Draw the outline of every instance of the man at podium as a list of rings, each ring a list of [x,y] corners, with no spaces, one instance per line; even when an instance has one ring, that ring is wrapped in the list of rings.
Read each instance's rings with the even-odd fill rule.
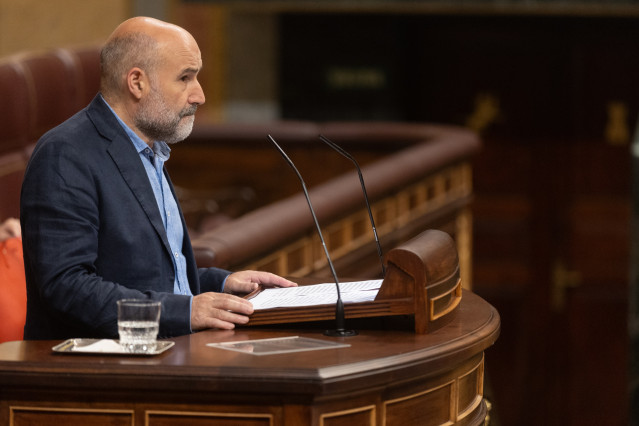
[[[159,337],[176,336],[207,328],[229,329],[246,322],[253,309],[251,303],[230,293],[252,292],[259,285],[289,287],[297,284],[273,274],[255,271],[231,272],[215,268],[197,269],[183,216],[164,165],[170,155],[169,145],[185,139],[191,133],[195,111],[206,100],[197,78],[202,65],[200,50],[192,36],[182,28],[152,18],[136,17],[123,22],[108,39],[101,53],[101,91],[87,107],[42,137],[34,150],[24,177],[21,200],[21,218],[27,286],[27,313],[24,339],[64,339],[72,337],[117,337],[117,300],[128,298],[145,298],[162,301]]]

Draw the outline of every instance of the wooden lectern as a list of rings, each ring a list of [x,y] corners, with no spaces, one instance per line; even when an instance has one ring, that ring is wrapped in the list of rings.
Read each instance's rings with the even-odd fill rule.
[[[398,247],[389,251],[385,257],[386,275],[375,301],[345,305],[345,318],[379,317],[405,315],[414,316],[414,331],[419,334],[428,333],[441,327],[453,319],[462,298],[462,284],[456,246],[453,240],[447,233],[437,230],[428,230]],[[248,325],[258,325],[326,320],[334,319],[335,314],[335,305],[319,305],[290,308],[277,308],[255,311]]]
[[[269,328],[247,327],[234,330],[210,330],[170,339],[175,345],[157,356],[129,356],[118,354],[63,354],[53,351],[61,341],[21,341],[0,343],[0,426],[29,426],[47,424],[179,426],[207,424],[253,426],[337,426],[341,425],[390,426],[484,426],[487,410],[483,394],[484,370],[484,350],[494,343],[499,333],[499,315],[493,307],[471,292],[464,292],[463,304],[456,250],[451,238],[441,231],[427,231],[414,239],[388,252],[385,261],[388,271],[375,301],[345,306],[348,317],[414,316],[415,331],[402,326],[360,330],[357,336],[332,338],[324,336],[313,324],[305,323],[305,327]],[[252,342],[298,337],[340,344],[338,348],[260,356],[255,354],[221,349],[220,344],[243,344],[250,347]],[[263,324],[333,319],[334,306],[325,305],[312,308],[257,311],[250,322]]]

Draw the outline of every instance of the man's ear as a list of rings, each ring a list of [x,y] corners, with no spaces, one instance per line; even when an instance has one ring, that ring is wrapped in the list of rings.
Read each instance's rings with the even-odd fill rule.
[[[135,67],[128,71],[127,78],[127,87],[130,92],[135,98],[139,100],[147,89],[148,81],[146,73],[140,68]]]

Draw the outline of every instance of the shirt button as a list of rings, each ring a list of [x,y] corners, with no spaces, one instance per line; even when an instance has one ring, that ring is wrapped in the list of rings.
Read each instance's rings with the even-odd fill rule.
[[[174,255],[177,259],[178,257],[179,256],[177,252],[175,252]]]

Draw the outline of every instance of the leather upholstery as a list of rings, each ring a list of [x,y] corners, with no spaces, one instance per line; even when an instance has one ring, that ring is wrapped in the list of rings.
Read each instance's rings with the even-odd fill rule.
[[[99,46],[92,46],[75,49],[60,49],[43,53],[28,53],[11,56],[0,60],[0,141],[0,220],[19,216],[19,199],[20,189],[26,163],[36,142],[44,132],[61,123],[90,102],[98,90],[100,77],[99,66]]]
[[[40,136],[88,104],[98,91],[100,78],[98,45],[80,49],[58,49],[49,52],[14,56],[0,60],[0,161],[0,219],[19,215],[19,194],[26,161]],[[322,134],[339,143],[358,144],[367,149],[376,146],[392,146],[387,159],[366,165],[366,181],[370,198],[378,198],[405,186],[417,179],[462,159],[470,157],[478,151],[480,144],[475,134],[463,129],[447,126],[384,122],[316,123],[297,121],[250,124],[242,123],[208,124],[199,119],[187,144],[201,144],[208,148],[217,145],[255,147],[267,145],[265,135],[271,134],[284,145],[303,147],[318,143],[317,134]],[[232,259],[249,258],[265,248],[274,249],[302,233],[312,232],[312,224],[303,195],[299,193],[206,232],[193,239],[199,266],[227,266]],[[359,185],[353,173],[334,177],[311,191],[319,218],[329,220],[362,200]],[[294,180],[291,174],[287,179]]]

